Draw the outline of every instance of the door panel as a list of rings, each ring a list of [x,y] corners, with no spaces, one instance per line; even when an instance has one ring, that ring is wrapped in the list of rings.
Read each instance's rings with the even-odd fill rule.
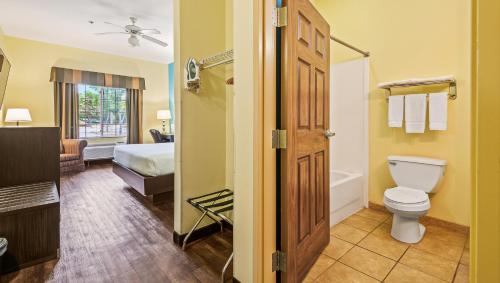
[[[315,73],[315,100],[316,98],[315,105],[315,127],[320,129],[324,129],[324,111],[325,103],[324,104],[325,97],[324,99],[325,94],[324,90],[325,86],[325,77],[324,72],[316,68]]]
[[[317,55],[323,58],[324,58],[325,54],[325,50],[326,43],[325,41],[327,40],[324,35],[320,31],[316,29],[315,34],[315,43],[316,51]]]
[[[298,105],[299,109],[298,109],[297,113],[299,117],[299,128],[303,128],[307,129],[310,125],[310,100],[311,96],[310,94],[311,86],[310,82],[311,74],[311,67],[306,61],[298,60],[298,79],[297,77],[298,84],[298,91],[299,89],[298,100],[299,98]]]
[[[316,208],[315,223],[316,225],[321,224],[321,221],[324,221],[325,213],[325,207],[324,186],[325,182],[324,169],[325,158],[324,157],[324,151],[315,154],[315,183],[316,195],[315,204]]]
[[[288,282],[300,282],[329,242],[329,143],[325,133],[329,126],[329,43],[329,26],[308,0],[288,0],[285,4],[288,8],[288,24],[282,34],[282,54],[283,62],[282,69],[281,122],[282,128],[287,130],[287,148],[281,152],[281,222],[282,248],[287,257],[287,270],[283,273],[282,280]]]
[[[297,215],[299,223],[298,235],[299,243],[310,234],[311,227],[310,223],[311,218],[310,203],[311,193],[310,174],[309,176],[310,168],[310,160],[308,155],[298,160],[298,200],[298,208]]]
[[[306,46],[310,46],[311,32],[311,23],[305,16],[300,13],[299,12],[298,19],[298,40]]]

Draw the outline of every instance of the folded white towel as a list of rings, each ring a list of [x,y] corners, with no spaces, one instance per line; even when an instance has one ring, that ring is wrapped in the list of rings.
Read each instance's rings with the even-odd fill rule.
[[[444,92],[442,93],[435,93],[429,95],[429,130],[447,130],[447,115],[448,97],[448,93]]]
[[[407,133],[425,133],[426,111],[426,94],[414,94],[412,95],[405,95],[405,125]]]
[[[393,96],[389,96],[388,115],[388,123],[389,127],[398,127],[398,128],[402,127],[403,120],[404,106],[404,96],[402,95],[397,95]]]

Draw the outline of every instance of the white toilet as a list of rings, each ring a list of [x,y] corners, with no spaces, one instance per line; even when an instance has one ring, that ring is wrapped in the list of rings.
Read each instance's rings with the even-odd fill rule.
[[[391,175],[398,186],[384,191],[384,203],[386,208],[394,214],[391,235],[396,239],[402,242],[411,243],[416,243],[421,240],[425,232],[425,227],[419,223],[419,218],[427,213],[430,207],[430,202],[427,193],[436,193],[440,181],[444,175],[446,164],[446,160],[441,160],[421,157],[407,156],[388,156],[388,163]]]

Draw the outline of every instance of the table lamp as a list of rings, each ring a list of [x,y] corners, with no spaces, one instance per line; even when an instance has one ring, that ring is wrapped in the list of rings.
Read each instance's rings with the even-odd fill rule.
[[[158,110],[157,113],[157,118],[158,120],[162,120],[162,128],[164,135],[166,132],[165,133],[166,120],[171,120],[171,114],[170,110]]]
[[[32,121],[30,113],[28,109],[24,108],[9,108],[6,113],[5,122],[16,122],[16,126],[19,126],[19,122],[30,122]]]

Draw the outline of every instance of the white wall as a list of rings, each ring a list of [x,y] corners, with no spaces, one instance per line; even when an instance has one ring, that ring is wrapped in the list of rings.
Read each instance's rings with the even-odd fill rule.
[[[330,139],[331,153],[331,169],[355,173],[364,173],[367,160],[366,143],[367,145],[366,124],[367,111],[366,106],[367,100],[367,59],[360,59],[336,64],[333,64],[331,68],[331,96],[330,100],[331,108],[330,122],[331,128],[336,134],[335,138]]]

